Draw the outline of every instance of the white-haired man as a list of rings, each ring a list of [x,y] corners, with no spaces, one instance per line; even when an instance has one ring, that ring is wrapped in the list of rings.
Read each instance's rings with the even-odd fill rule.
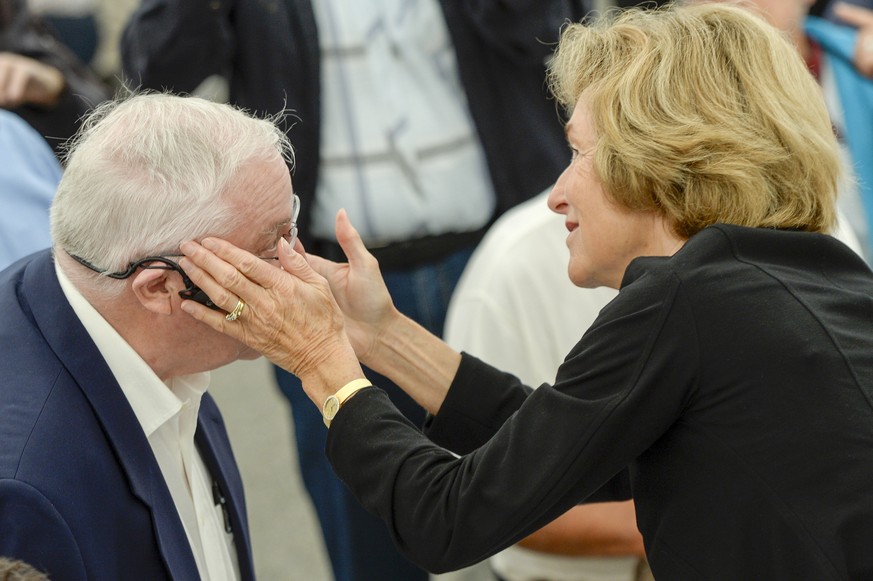
[[[222,234],[265,259],[273,258],[279,237],[294,237],[298,199],[294,196],[287,164],[291,152],[284,134],[270,121],[256,119],[230,106],[163,94],[144,94],[104,105],[89,119],[74,143],[52,209],[53,248],[19,262],[0,274],[0,307],[6,322],[0,329],[0,495],[0,554],[26,561],[55,579],[174,579],[245,580],[254,576],[242,484],[219,411],[206,391],[210,370],[255,353],[189,317],[178,308],[184,297],[209,302],[176,264],[181,241]],[[242,302],[228,317],[246,316]]]

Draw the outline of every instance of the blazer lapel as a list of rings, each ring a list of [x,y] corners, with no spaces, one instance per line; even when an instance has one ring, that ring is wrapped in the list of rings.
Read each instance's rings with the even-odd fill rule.
[[[195,442],[203,460],[226,503],[227,517],[230,522],[233,532],[241,579],[245,581],[254,580],[255,575],[242,481],[232,451],[225,427],[219,411],[212,397],[207,393],[202,397]]]
[[[174,579],[199,579],[196,563],[182,523],[149,444],[134,413],[105,361],[69,304],[59,285],[51,253],[47,251],[32,262],[24,276],[21,302],[27,305],[47,342],[75,380],[89,401],[129,479],[132,493],[151,509],[155,532],[166,566]]]

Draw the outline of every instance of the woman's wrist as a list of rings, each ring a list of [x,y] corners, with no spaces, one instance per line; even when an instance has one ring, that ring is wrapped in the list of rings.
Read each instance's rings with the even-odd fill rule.
[[[367,358],[361,360],[364,365],[389,378],[425,409],[431,413],[436,413],[440,407],[459,367],[461,358],[460,354],[415,321],[398,312],[396,316],[389,325],[385,325],[374,341],[374,347]]]
[[[353,380],[365,377],[354,351],[348,342],[341,342],[333,347],[322,349],[317,362],[302,368],[298,371],[298,376],[307,395],[320,410],[327,398],[334,394],[343,386]]]
[[[403,336],[403,327],[408,325],[413,321],[392,306],[391,313],[372,335],[368,343],[370,347],[357,358],[361,363],[373,369],[378,370],[389,364],[397,348],[395,344],[398,338]]]

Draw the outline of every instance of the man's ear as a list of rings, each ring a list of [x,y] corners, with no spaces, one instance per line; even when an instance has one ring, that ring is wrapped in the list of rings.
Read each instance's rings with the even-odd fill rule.
[[[177,274],[173,270],[157,269],[141,269],[132,280],[132,289],[134,294],[143,306],[148,310],[160,315],[170,315],[173,311],[173,300],[178,297],[178,290],[181,290],[181,283]]]

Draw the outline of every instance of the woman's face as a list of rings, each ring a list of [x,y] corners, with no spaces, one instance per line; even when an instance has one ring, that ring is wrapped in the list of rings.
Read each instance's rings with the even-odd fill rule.
[[[684,242],[675,235],[664,217],[655,213],[629,210],[614,203],[606,195],[592,165],[594,148],[596,141],[592,120],[583,96],[579,101],[566,128],[567,139],[573,154],[571,162],[558,179],[549,197],[549,207],[555,212],[566,216],[565,224],[569,232],[566,242],[570,252],[568,271],[571,281],[577,286],[591,288],[603,286],[619,289],[626,267],[637,256],[657,256],[672,255]]]

